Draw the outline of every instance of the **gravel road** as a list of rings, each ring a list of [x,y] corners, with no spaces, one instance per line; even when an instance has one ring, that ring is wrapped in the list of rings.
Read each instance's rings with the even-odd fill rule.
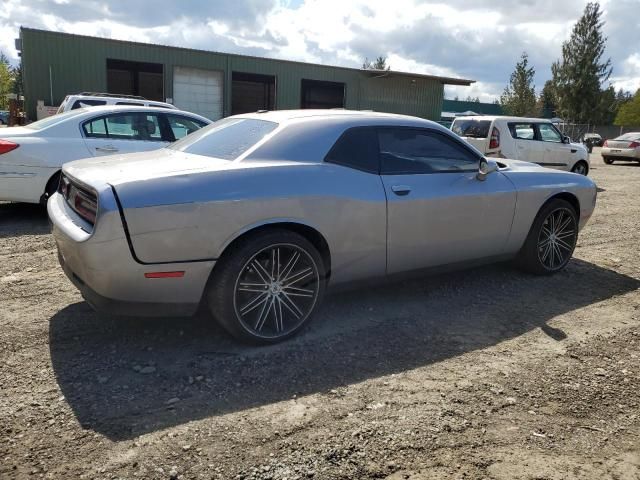
[[[251,348],[236,344],[202,313],[193,318],[153,319],[97,317],[61,272],[45,214],[35,206],[0,203],[0,478],[183,479],[501,479],[640,479],[640,164],[604,165],[595,148],[591,174],[600,190],[596,212],[580,237],[575,257],[564,272],[546,279],[525,275],[505,264],[330,296],[311,327],[294,340],[272,347]]]

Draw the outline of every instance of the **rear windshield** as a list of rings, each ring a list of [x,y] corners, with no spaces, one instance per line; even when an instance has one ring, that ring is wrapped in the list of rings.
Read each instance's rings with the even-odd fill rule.
[[[632,141],[639,140],[640,138],[640,133],[626,133],[614,139],[617,140],[628,141]]]
[[[481,138],[487,138],[489,134],[489,129],[491,124],[491,120],[477,120],[474,119],[470,120],[454,120],[451,128],[453,132],[462,137]]]
[[[228,118],[216,122],[189,135],[167,147],[177,151],[229,160],[234,160],[251,148],[277,127],[277,123],[268,121],[244,118]]]
[[[35,130],[41,130],[66,120],[67,119],[75,116],[80,115],[86,112],[86,110],[81,109],[77,109],[54,115],[29,124],[24,127]]]

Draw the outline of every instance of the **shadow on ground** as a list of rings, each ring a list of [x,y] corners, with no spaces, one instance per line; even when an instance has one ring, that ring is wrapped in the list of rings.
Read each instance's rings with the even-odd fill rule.
[[[506,266],[496,266],[330,296],[312,325],[297,338],[276,346],[255,348],[236,344],[202,313],[194,318],[152,319],[99,318],[85,303],[69,305],[50,319],[50,344],[52,364],[60,387],[80,423],[113,439],[125,439],[193,420],[246,409],[362,381],[366,379],[425,366],[470,351],[487,347],[539,327],[554,340],[561,341],[568,335],[545,324],[554,317],[639,288],[640,281],[583,261],[573,260],[565,271],[552,277],[535,277],[522,274]]]
[[[49,233],[51,230],[49,224],[46,208],[38,204],[0,202],[0,238],[12,237],[19,235],[36,235]]]

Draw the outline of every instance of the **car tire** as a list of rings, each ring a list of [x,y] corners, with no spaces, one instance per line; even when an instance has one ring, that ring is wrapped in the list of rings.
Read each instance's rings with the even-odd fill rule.
[[[325,268],[322,258],[316,248],[305,238],[297,233],[281,229],[262,231],[239,240],[237,244],[231,246],[231,251],[226,252],[215,267],[207,289],[207,301],[212,316],[234,337],[244,342],[256,344],[273,344],[290,338],[306,326],[322,300],[325,288]]]
[[[613,160],[609,158],[603,157],[603,159],[604,163],[609,165],[613,164],[614,160]]]
[[[574,164],[571,171],[574,173],[580,174],[586,176],[588,175],[589,171],[589,167],[587,162],[583,160],[580,160]]]
[[[521,268],[531,273],[539,275],[547,275],[555,273],[563,269],[569,261],[574,251],[578,236],[578,217],[574,208],[569,202],[561,199],[552,199],[542,207],[535,218],[524,244],[520,251],[516,261]]]
[[[57,171],[48,181],[43,194],[40,198],[40,203],[46,206],[49,197],[53,195],[57,191],[59,184],[61,175],[61,171]]]

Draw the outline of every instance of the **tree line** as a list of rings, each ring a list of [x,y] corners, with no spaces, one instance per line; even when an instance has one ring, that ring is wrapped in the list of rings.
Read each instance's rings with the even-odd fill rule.
[[[528,53],[523,52],[500,98],[499,102],[507,114],[516,116],[561,117],[567,122],[593,124],[640,125],[640,88],[634,95],[621,89],[616,92],[613,86],[603,87],[612,74],[611,59],[604,57],[607,39],[602,32],[602,12],[598,2],[591,2],[586,5],[584,12],[573,28],[569,39],[563,43],[561,58],[554,62],[551,67],[552,78],[545,83],[539,96],[536,96],[534,82],[535,68],[529,65]]]
[[[0,110],[7,110],[9,100],[7,95],[13,93],[22,95],[22,79],[21,66],[12,67],[8,59],[4,53],[0,51]]]

